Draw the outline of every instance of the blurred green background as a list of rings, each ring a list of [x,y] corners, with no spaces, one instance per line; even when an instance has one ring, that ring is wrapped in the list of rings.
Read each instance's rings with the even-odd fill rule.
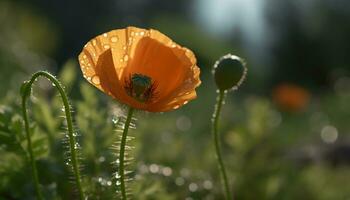
[[[99,1],[81,0],[0,0],[0,199],[35,199],[21,116],[19,86],[36,70],[47,70],[57,75],[65,86],[70,96],[79,133],[85,187],[89,190],[90,199],[111,199],[115,192],[110,180],[116,167],[110,163],[116,158],[110,148],[118,136],[112,121],[122,113],[124,108],[83,80],[77,61],[77,56],[85,43],[95,36],[112,29],[123,28],[130,25],[157,29],[195,52],[201,72],[202,84],[198,90],[198,98],[175,112],[159,114],[137,112],[137,129],[130,132],[136,138],[133,142],[135,159],[133,167],[135,180],[132,187],[135,199],[174,199],[197,200],[223,199],[210,130],[210,119],[214,108],[216,89],[211,73],[212,66],[219,57],[227,53],[239,55],[247,61],[249,70],[247,79],[238,92],[230,93],[224,106],[220,126],[223,154],[236,199],[264,199],[341,200],[350,199],[350,59],[350,1],[344,0],[265,0],[179,0],[175,1],[153,0],[130,0],[126,1],[110,0]],[[70,181],[72,176],[65,164],[67,158],[63,153],[64,125],[62,121],[61,103],[56,92],[46,80],[39,80],[31,98],[31,114],[35,152],[38,159],[39,175],[46,199],[75,199],[75,191]]]

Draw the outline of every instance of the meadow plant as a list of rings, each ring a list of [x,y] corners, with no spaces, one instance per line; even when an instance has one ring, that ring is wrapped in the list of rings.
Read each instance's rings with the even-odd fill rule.
[[[117,169],[113,176],[113,185],[116,189],[117,197],[123,200],[131,198],[132,192],[127,183],[132,180],[133,171],[128,166],[133,161],[130,150],[134,148],[128,144],[135,138],[128,135],[129,129],[136,129],[134,111],[163,112],[175,110],[197,97],[196,89],[201,83],[199,77],[200,71],[196,63],[196,59],[192,51],[175,43],[168,37],[156,30],[151,29],[147,30],[134,27],[128,27],[124,29],[119,29],[104,33],[90,40],[84,47],[79,56],[79,62],[84,78],[94,86],[118,102],[126,111],[126,115],[122,115],[113,119],[117,132],[121,133],[119,140],[115,142],[112,148],[117,157],[113,163]],[[31,94],[33,85],[40,76],[49,80],[58,91],[62,100],[67,130],[65,137],[68,157],[66,164],[70,166],[74,176],[74,182],[77,188],[79,199],[84,200],[90,197],[88,191],[84,190],[81,176],[78,150],[80,146],[76,138],[77,132],[73,123],[72,110],[69,100],[63,86],[56,77],[45,71],[40,71],[33,74],[30,80],[23,83],[21,88],[23,120],[24,120],[27,145],[36,194],[39,200],[44,199],[41,190],[35,156],[33,152],[30,126],[27,108],[27,101]],[[247,69],[243,60],[236,56],[229,54],[219,59],[215,64],[213,71],[218,90],[218,96],[212,121],[212,128],[216,153],[221,174],[223,179],[225,195],[227,199],[232,199],[228,179],[221,154],[218,131],[219,118],[224,100],[227,92],[237,90],[244,80],[247,73]],[[234,71],[239,66],[243,71],[243,75],[238,77]]]
[[[217,92],[218,94],[214,112],[212,118],[212,129],[213,137],[218,165],[221,175],[224,188],[225,195],[227,200],[233,199],[233,197],[223,159],[221,154],[220,145],[219,135],[218,130],[219,120],[223,104],[224,104],[226,95],[228,92],[237,90],[242,83],[246,79],[247,69],[245,62],[240,57],[230,54],[226,54],[228,55],[223,56],[217,61],[215,62],[213,70],[214,79],[218,89]],[[244,70],[240,76],[237,72],[237,68],[238,69]]]

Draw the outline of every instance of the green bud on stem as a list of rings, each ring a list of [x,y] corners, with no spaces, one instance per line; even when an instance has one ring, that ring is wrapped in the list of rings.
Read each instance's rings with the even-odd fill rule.
[[[237,90],[240,85],[242,84],[245,79],[247,73],[247,69],[246,64],[243,59],[237,56],[230,54],[226,54],[228,55],[223,56],[218,60],[215,62],[213,71],[215,82],[217,86],[220,91],[231,90]]]

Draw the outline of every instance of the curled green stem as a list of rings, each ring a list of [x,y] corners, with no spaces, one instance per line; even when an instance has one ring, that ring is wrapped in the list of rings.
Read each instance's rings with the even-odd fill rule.
[[[26,102],[30,95],[31,90],[33,84],[37,78],[41,76],[46,78],[53,83],[59,92],[62,99],[63,104],[65,112],[66,119],[68,131],[69,144],[71,161],[76,185],[78,189],[79,195],[79,200],[84,200],[85,196],[82,188],[80,171],[79,170],[79,165],[77,156],[77,152],[75,148],[76,143],[73,131],[73,125],[71,113],[71,109],[69,103],[67,95],[59,81],[54,76],[47,72],[43,71],[39,71],[32,75],[31,79],[22,86],[23,87],[21,91],[22,95],[22,105],[23,117],[25,125],[25,129],[28,143],[28,148],[32,170],[37,196],[39,200],[43,200],[40,190],[39,186],[39,182],[37,170],[35,162],[35,158],[33,153],[30,134],[29,122]]]
[[[127,199],[125,181],[124,156],[125,151],[125,147],[126,143],[127,135],[132,118],[132,117],[134,110],[132,107],[129,107],[127,116],[123,131],[120,145],[119,158],[119,165],[118,172],[119,178],[117,181],[119,180],[120,182],[120,188],[122,200],[126,200]]]
[[[224,187],[225,196],[227,200],[232,200],[232,198],[229,186],[227,175],[223,161],[220,149],[220,144],[218,130],[218,126],[222,105],[223,105],[226,94],[226,92],[222,90],[220,90],[215,108],[215,109],[212,120],[212,131],[214,139],[214,143],[215,147],[219,170],[220,171]]]

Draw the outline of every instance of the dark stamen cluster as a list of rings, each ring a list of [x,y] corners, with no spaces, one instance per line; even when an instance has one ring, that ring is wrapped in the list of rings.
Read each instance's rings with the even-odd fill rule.
[[[131,74],[126,80],[125,78],[125,83],[124,88],[129,96],[130,96],[139,101],[143,103],[148,103],[152,101],[155,98],[157,85],[156,84],[150,77],[140,74]]]

